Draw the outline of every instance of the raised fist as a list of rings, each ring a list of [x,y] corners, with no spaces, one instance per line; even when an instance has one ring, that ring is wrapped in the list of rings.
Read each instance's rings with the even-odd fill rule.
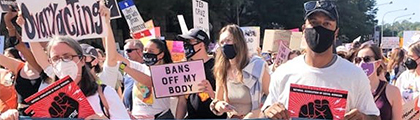
[[[330,106],[328,101],[326,100],[315,100],[314,102],[310,102],[306,105],[303,105],[300,110],[299,115],[300,118],[304,118],[319,119],[333,119],[333,115],[330,109]]]
[[[49,112],[52,118],[77,118],[79,113],[78,107],[79,109],[79,103],[75,100],[63,93],[62,92],[57,95],[59,96],[54,97],[54,102],[51,103],[51,107],[49,108]]]

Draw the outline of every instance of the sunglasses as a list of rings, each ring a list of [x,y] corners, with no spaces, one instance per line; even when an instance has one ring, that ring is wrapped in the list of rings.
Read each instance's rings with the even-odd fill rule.
[[[335,6],[335,2],[331,1],[310,1],[305,3],[304,4],[304,8],[306,12],[308,12],[314,10],[318,8],[324,9],[329,11],[334,10],[335,10],[336,4]]]
[[[371,56],[365,56],[363,57],[355,57],[354,60],[355,63],[359,63],[363,61],[363,62],[368,63],[366,62],[370,62],[373,60],[370,58],[375,58]]]
[[[128,53],[131,53],[132,51],[139,50],[137,49],[128,49],[124,50]]]

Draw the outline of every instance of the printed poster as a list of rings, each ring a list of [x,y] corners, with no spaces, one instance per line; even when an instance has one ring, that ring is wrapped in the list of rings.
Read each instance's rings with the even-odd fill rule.
[[[153,85],[155,92],[156,98],[170,97],[188,94],[201,92],[198,85],[201,81],[206,79],[204,68],[204,64],[202,60],[193,61],[177,63],[160,65],[150,66]]]
[[[343,90],[334,89],[309,86],[295,84],[291,84],[290,87],[289,101],[288,108],[291,118],[297,118],[320,119],[330,119],[339,120],[344,119],[345,112],[348,92]]]
[[[209,20],[208,3],[204,1],[200,0],[192,0],[192,6],[193,16],[193,20],[194,28],[197,28],[202,30],[206,32],[209,37],[210,37]]]
[[[257,49],[261,46],[259,46],[260,44],[260,27],[258,26],[256,27],[241,27],[242,31],[243,31],[244,35],[250,55],[254,54],[257,55],[258,53]]]
[[[110,10],[110,18],[113,19],[121,18],[121,15],[120,11],[119,6],[116,0],[104,0],[105,6],[107,6]]]
[[[55,82],[44,89],[25,99],[25,101],[30,105],[25,111],[25,113],[30,114],[35,118],[85,118],[91,115],[95,114],[95,113],[86,97],[76,83],[68,76]]]
[[[93,38],[100,38],[107,35],[108,28],[106,26],[105,18],[101,16],[99,12],[100,2],[91,0],[17,0],[17,3],[20,8],[22,16],[25,22],[22,28],[22,36],[23,42],[41,42],[48,41],[54,36],[66,36],[78,40]]]
[[[288,59],[289,54],[291,51],[281,40],[280,43],[276,58],[274,62],[275,63],[285,63]]]
[[[185,60],[186,58],[183,45],[183,41],[178,41],[166,40],[166,44],[168,48],[169,52],[170,50],[171,57],[174,63],[175,62],[180,62]]]
[[[146,29],[144,22],[133,1],[134,0],[125,0],[123,1],[118,3],[121,10],[126,20],[131,32],[134,33],[139,32],[145,29]]]

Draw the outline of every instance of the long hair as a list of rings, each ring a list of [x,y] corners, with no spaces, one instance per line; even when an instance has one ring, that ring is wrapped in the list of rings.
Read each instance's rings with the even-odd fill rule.
[[[408,50],[412,52],[418,56],[419,58],[420,56],[420,41],[418,41],[410,45]]]
[[[396,49],[392,50],[389,62],[388,61],[387,71],[392,71],[393,67],[394,69],[396,65],[398,65],[403,62],[405,55],[404,49],[403,51],[401,48],[394,48]]]
[[[221,29],[220,34],[227,32],[233,37],[233,45],[235,50],[237,54],[233,60],[237,63],[236,68],[231,68],[231,66],[228,58],[226,58],[223,54],[222,49],[217,49],[215,63],[213,71],[216,81],[216,83],[220,86],[225,86],[227,79],[228,70],[231,69],[235,69],[239,71],[237,79],[238,78],[241,82],[243,78],[242,69],[244,69],[248,63],[249,62],[248,49],[244,36],[243,31],[236,25],[227,25]]]
[[[98,84],[96,82],[97,78],[89,72],[90,70],[88,67],[84,66],[82,68],[81,74],[82,73],[81,79],[78,85],[82,91],[86,96],[90,96],[95,94],[96,93],[98,88]],[[51,58],[50,53],[51,48],[59,43],[63,43],[67,45],[75,51],[79,56],[83,56],[82,48],[81,47],[78,42],[68,37],[57,37],[53,39],[48,43],[47,51],[49,58],[50,56]],[[84,57],[79,58],[82,60],[86,58]]]
[[[20,55],[18,50],[17,49],[13,47],[10,47],[6,49],[5,50],[4,52],[9,54],[13,56],[13,58],[20,60],[21,62],[25,62],[24,61]]]
[[[369,44],[365,44],[361,46],[357,51],[355,56],[357,56],[358,52],[363,49],[367,49],[371,50],[374,54],[374,56],[373,56],[375,60],[381,60],[380,65],[376,70],[377,72],[377,76],[381,75],[380,74],[380,73],[385,72],[385,66],[383,62],[381,61],[384,61],[384,56],[382,54],[382,50],[378,47],[374,45]]]
[[[154,39],[153,39],[149,42],[154,42],[152,43],[156,44],[157,48],[161,51],[159,52],[163,52],[164,54],[163,58],[164,64],[173,63],[172,58],[171,60],[171,55],[166,45],[166,43],[164,40]]]

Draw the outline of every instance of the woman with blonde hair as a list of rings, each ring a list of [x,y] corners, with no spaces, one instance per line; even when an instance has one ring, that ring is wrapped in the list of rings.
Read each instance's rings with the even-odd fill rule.
[[[403,61],[405,57],[405,51],[400,48],[394,48],[391,52],[391,53],[387,67],[387,71],[389,72],[390,76],[390,81],[393,83],[395,83],[395,81],[401,74],[401,73],[405,71],[407,69],[404,66]]]
[[[256,118],[260,117],[261,109],[260,107],[263,102],[261,98],[264,94],[268,94],[268,89],[270,78],[268,71],[268,68],[264,60],[256,56],[249,56],[246,42],[245,41],[242,30],[236,25],[228,25],[220,30],[220,39],[218,43],[220,47],[216,52],[216,59],[214,69],[214,75],[216,79],[216,94],[215,98],[210,105],[210,109],[217,115],[222,115],[223,113],[227,113],[229,118],[237,118],[241,119],[248,118]]]
[[[420,41],[417,41],[409,46],[408,53],[408,57],[405,61],[404,63],[408,70],[404,71],[398,78],[396,82],[396,86],[400,89],[404,103],[413,100],[418,96],[420,92],[419,90],[420,86],[418,83],[419,78],[420,74],[420,67],[418,67],[420,62]]]

